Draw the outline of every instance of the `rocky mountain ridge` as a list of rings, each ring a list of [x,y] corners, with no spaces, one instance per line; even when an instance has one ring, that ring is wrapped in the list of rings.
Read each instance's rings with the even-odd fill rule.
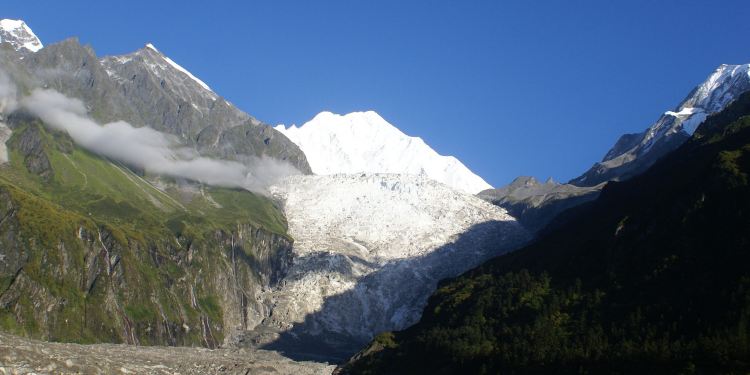
[[[512,183],[501,188],[485,190],[479,193],[479,197],[506,209],[512,215],[528,230],[535,233],[541,231],[559,214],[568,209],[596,199],[604,183],[591,187],[581,187],[569,184],[562,184],[550,179],[541,184],[533,177],[523,176],[515,179]]]
[[[100,122],[125,121],[137,127],[147,126],[156,130],[177,136],[184,145],[205,156],[244,162],[247,157],[268,157],[289,163],[302,173],[310,173],[310,168],[302,151],[278,131],[240,110],[214,92],[206,85],[150,44],[140,50],[128,55],[99,58],[91,47],[81,45],[74,37],[42,48],[41,43],[23,21],[3,20],[0,26],[8,24],[18,26],[13,29],[0,27],[11,47],[2,52],[2,68],[24,92],[37,87],[52,89],[70,97],[82,100],[92,111],[91,116]]]
[[[738,65],[722,64],[702,83],[695,88],[674,110],[666,111],[656,122],[643,132],[623,135],[607,153],[603,159],[582,175],[570,181],[571,184],[579,186],[594,186],[606,181],[627,179],[644,171],[660,158],[675,149],[689,138],[700,124],[711,114],[721,111],[733,100],[750,89],[750,64]]]

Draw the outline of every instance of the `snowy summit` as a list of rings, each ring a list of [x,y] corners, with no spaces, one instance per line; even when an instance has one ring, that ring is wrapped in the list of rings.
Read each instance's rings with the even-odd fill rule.
[[[322,112],[300,127],[278,125],[275,129],[287,136],[292,142],[296,143],[305,154],[313,172],[318,175],[365,173],[423,174],[432,179],[459,190],[473,194],[492,187],[453,156],[443,156],[437,153],[420,138],[406,135],[375,112],[352,112],[343,116],[329,112]]]
[[[42,43],[24,21],[20,20],[2,19],[0,22],[0,43],[5,42],[9,43],[17,50],[25,49],[32,52],[35,52],[43,48]]]

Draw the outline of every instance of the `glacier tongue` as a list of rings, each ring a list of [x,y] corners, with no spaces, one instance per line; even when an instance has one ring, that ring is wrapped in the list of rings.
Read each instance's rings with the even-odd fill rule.
[[[24,21],[20,20],[2,19],[0,22],[0,42],[8,42],[17,50],[25,49],[32,52],[35,52],[43,48],[42,43]]]
[[[451,188],[420,174],[347,174],[295,176],[272,188],[272,192],[283,201],[291,236],[295,239],[293,264],[287,275],[276,288],[266,291],[263,300],[272,306],[270,314],[254,332],[278,332],[265,340],[255,337],[249,341],[272,342],[270,347],[289,351],[289,347],[307,341],[306,352],[316,351],[329,356],[339,353],[343,356],[357,350],[357,346],[381,331],[402,329],[416,322],[428,297],[440,279],[456,275],[493,256],[516,247],[528,239],[528,235],[506,211],[477,197]]]
[[[492,187],[481,178],[472,172],[455,157],[440,155],[424,142],[421,138],[408,136],[373,111],[349,113],[343,116],[323,111],[301,127],[293,126],[287,128],[282,125],[275,127],[301,148],[307,157],[313,172],[317,174],[355,173],[361,172],[374,173],[392,173],[425,174],[429,177],[452,187],[473,194]]]

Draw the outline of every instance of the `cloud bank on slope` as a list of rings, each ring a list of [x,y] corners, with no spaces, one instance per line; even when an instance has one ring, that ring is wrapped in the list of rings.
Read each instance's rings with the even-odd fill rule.
[[[150,173],[192,180],[210,185],[234,188],[241,188],[265,194],[267,187],[282,177],[300,173],[296,168],[285,162],[269,158],[249,156],[241,162],[208,158],[198,155],[195,151],[180,146],[176,137],[160,132],[148,127],[135,127],[125,121],[118,121],[101,125],[88,117],[84,103],[77,99],[70,98],[54,90],[44,89],[35,89],[27,96],[17,101],[15,86],[4,73],[0,72],[0,112],[7,113],[19,107],[38,117],[48,126],[54,129],[67,132],[76,143],[89,150],[103,156],[143,170]]]
[[[0,114],[3,114],[11,112],[16,109],[17,105],[17,91],[16,87],[13,83],[10,78],[4,71],[0,70]]]
[[[17,91],[15,86],[6,73],[0,70],[0,164],[8,162],[9,159],[6,144],[11,135],[11,131],[4,122],[4,118],[2,115],[15,109],[17,105],[16,99],[17,95]]]

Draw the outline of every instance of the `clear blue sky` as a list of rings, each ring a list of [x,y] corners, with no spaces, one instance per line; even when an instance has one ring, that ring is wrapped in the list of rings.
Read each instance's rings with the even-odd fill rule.
[[[522,174],[566,180],[575,177],[604,155],[621,133],[642,131],[664,111],[674,106],[721,63],[750,63],[750,1],[390,1],[179,1],[53,1],[3,0],[0,18],[24,18],[45,44],[73,36],[93,46],[99,55],[131,53],[149,41],[242,109],[268,123],[302,124],[324,109],[339,113],[373,109],[409,135],[420,136],[441,154],[454,155],[496,187]]]

